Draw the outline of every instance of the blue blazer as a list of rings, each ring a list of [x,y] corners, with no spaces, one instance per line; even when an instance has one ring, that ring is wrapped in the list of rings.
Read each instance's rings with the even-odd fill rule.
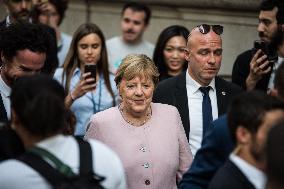
[[[227,124],[227,116],[223,115],[213,122],[210,130],[206,134],[202,142],[202,146],[197,152],[193,162],[190,169],[183,175],[183,178],[179,185],[179,189],[203,189],[207,188],[210,181],[216,172],[225,162],[227,160],[230,153],[233,149],[233,145]]]

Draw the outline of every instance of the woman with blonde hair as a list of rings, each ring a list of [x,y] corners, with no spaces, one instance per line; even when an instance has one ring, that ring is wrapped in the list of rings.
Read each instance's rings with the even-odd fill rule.
[[[75,135],[84,136],[87,124],[91,115],[116,105],[118,101],[118,92],[115,85],[114,76],[108,70],[107,52],[106,48],[104,35],[97,25],[91,23],[87,23],[81,25],[76,31],[73,37],[70,48],[62,68],[57,69],[54,77],[62,83],[68,95],[65,100],[67,106],[70,106],[76,117],[77,121],[75,129]],[[96,73],[92,73],[97,77],[92,79],[90,72],[85,73],[85,65],[96,65]]]
[[[159,80],[159,74],[152,60],[145,55],[129,55],[123,59],[117,73],[115,79],[121,98],[121,104],[117,106],[101,112],[92,116],[89,129],[87,131],[85,138],[93,138],[101,141],[113,149],[119,156],[123,163],[127,178],[127,184],[129,189],[140,189],[148,187],[159,189],[170,189],[177,188],[176,183],[179,182],[183,175],[190,167],[192,160],[192,156],[190,150],[178,111],[174,106],[156,103],[152,103],[153,92]]]

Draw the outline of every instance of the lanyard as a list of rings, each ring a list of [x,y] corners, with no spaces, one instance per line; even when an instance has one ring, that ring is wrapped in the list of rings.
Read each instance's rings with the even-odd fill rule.
[[[99,82],[99,99],[97,105],[95,99],[94,92],[91,93],[92,99],[91,98],[93,105],[93,112],[94,114],[100,111],[101,111],[101,106],[100,108],[101,104],[101,100],[102,86],[102,79],[100,79]]]

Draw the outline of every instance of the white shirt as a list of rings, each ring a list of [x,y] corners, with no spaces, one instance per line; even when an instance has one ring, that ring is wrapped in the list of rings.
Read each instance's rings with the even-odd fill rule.
[[[274,88],[274,81],[276,72],[278,68],[282,63],[284,59],[280,57],[278,57],[278,61],[274,63],[273,69],[269,80],[268,87],[268,92],[269,90]]]
[[[11,116],[11,104],[10,99],[11,89],[3,80],[1,76],[0,77],[0,91],[2,99],[7,115],[8,120],[10,120]]]
[[[109,71],[114,74],[115,74],[123,58],[129,54],[144,54],[148,56],[150,58],[152,58],[153,53],[154,49],[154,45],[151,43],[142,39],[139,43],[133,44],[129,44],[123,41],[122,37],[116,36],[106,41],[106,44],[108,56],[109,66]]]
[[[236,155],[232,153],[229,157],[229,158],[241,171],[244,175],[249,181],[249,182],[253,184],[256,189],[265,189],[267,179],[264,173],[260,170],[250,164]]]
[[[95,173],[101,176],[105,177],[105,179],[102,183],[103,187],[107,189],[126,189],[126,183],[123,166],[120,160],[114,151],[98,141],[89,139],[89,141],[92,148],[93,164],[93,169]],[[51,189],[50,184],[34,170],[25,164],[17,160],[11,159],[12,160],[7,160],[0,163],[0,183],[1,189],[19,189],[17,188],[26,189],[34,188],[41,189]],[[78,145],[75,139],[71,136],[58,135],[47,139],[36,145],[47,150],[50,152],[71,168],[74,173],[79,174],[79,150]]]
[[[189,114],[190,129],[189,136],[189,142],[193,156],[195,156],[195,155],[197,151],[201,146],[201,144],[203,136],[203,128],[202,109],[203,93],[198,89],[202,86],[192,78],[187,71],[186,74],[186,86],[188,102]],[[209,85],[211,88],[209,92],[209,96],[211,101],[212,113],[213,120],[217,119],[218,117],[218,111],[217,100],[215,82],[215,78],[214,78]]]

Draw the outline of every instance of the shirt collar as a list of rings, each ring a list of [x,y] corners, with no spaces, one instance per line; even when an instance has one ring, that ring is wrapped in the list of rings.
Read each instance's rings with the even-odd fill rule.
[[[250,164],[236,155],[232,153],[229,158],[241,171],[246,177],[255,187],[257,189],[264,189],[266,184],[266,177],[264,173],[260,170]]]
[[[11,93],[11,88],[6,84],[2,78],[2,76],[0,76],[0,89],[4,96],[5,94],[5,97],[9,97]]]
[[[186,84],[187,86],[193,94],[199,91],[199,89],[201,86],[200,84],[191,77],[187,69],[186,74]],[[216,89],[215,84],[215,78],[213,78],[211,82],[210,82],[208,86],[210,86],[213,91],[217,90]]]
[[[73,73],[73,76],[79,76],[80,77],[81,76],[81,72],[79,68],[77,67],[76,67]]]
[[[6,27],[7,27],[12,24],[10,15],[7,15],[6,20]],[[32,23],[32,19],[30,18],[29,17],[29,22]]]

